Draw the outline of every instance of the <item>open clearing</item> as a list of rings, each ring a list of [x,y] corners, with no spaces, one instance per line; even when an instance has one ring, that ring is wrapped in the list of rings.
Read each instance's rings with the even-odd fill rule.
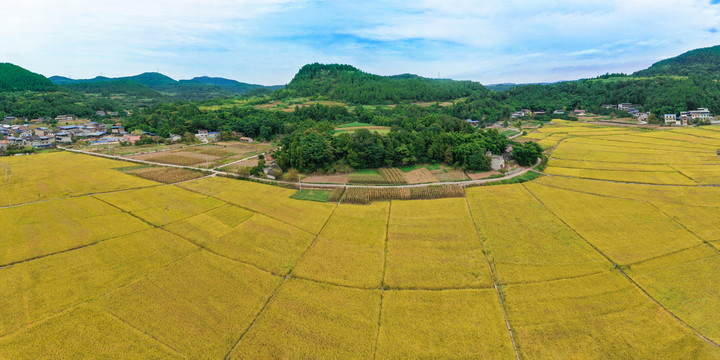
[[[226,178],[208,177],[170,185],[129,175],[132,164],[67,153],[49,153],[0,160],[10,171],[0,184],[0,359],[112,358],[425,358],[568,359],[577,358],[720,359],[720,249],[720,189],[717,177],[719,138],[712,129],[642,130],[557,121],[537,132],[555,143],[546,175],[526,183],[459,189],[456,198],[429,200],[381,200],[414,197],[410,189],[392,189],[370,205],[337,204],[291,199],[297,191]],[[432,166],[359,173],[369,180],[420,182],[444,170]],[[365,194],[345,194],[345,200]],[[211,149],[215,157],[225,149]]]

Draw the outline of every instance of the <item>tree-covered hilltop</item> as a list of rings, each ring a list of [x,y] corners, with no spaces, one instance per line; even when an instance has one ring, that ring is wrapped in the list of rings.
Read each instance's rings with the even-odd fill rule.
[[[29,71],[21,67],[8,63],[0,63],[0,92],[29,91],[53,91],[57,88],[53,83],[43,76]]]
[[[304,66],[288,85],[287,89],[305,97],[320,96],[335,100],[358,104],[394,104],[409,101],[445,101],[452,100],[467,96],[477,91],[487,91],[481,84],[469,81],[459,81],[432,79],[407,74],[387,77],[365,73],[350,65],[340,65],[336,64],[326,65],[315,63]]]
[[[95,112],[100,110],[105,111],[113,111],[121,113],[124,108],[118,103],[110,99],[91,97],[85,95],[77,92],[68,91],[40,92],[26,91],[24,92],[0,92],[0,119],[6,116],[24,117],[29,119],[38,118],[53,118],[59,115],[68,114],[72,114],[79,117],[92,118],[96,118]]]
[[[657,62],[647,69],[636,72],[632,76],[641,77],[648,77],[665,75],[668,76],[697,76],[708,77],[714,79],[720,79],[720,46],[697,49],[690,51],[678,56]]]

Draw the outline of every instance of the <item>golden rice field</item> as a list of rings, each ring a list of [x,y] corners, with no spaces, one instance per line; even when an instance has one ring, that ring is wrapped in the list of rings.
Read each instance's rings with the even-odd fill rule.
[[[458,186],[451,199],[412,200],[422,189],[392,189],[403,196],[375,194],[370,205],[351,205],[347,199],[371,196],[337,191],[338,204],[290,199],[295,190],[212,176],[171,185],[123,174],[126,163],[60,152],[0,160],[11,168],[8,182],[0,182],[0,359],[136,358],[141,359],[354,358],[565,359],[720,359],[720,192],[716,148],[720,148],[720,128],[641,130],[558,121],[530,135],[558,148],[551,153],[545,176],[523,184],[463,188]]]

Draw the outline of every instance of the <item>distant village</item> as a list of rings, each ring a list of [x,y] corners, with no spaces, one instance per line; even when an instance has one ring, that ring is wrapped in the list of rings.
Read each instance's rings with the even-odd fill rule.
[[[679,114],[664,114],[664,118],[658,118],[659,122],[667,126],[688,126],[697,124],[701,122],[715,123],[719,123],[711,113],[708,108],[700,108],[696,110],[686,111]],[[606,109],[613,109],[626,112],[636,118],[639,124],[647,124],[652,112],[641,112],[642,105],[627,103],[622,103],[617,105],[611,104],[602,105]],[[533,111],[526,109],[511,113],[511,119],[515,119],[540,115],[545,115],[548,111]],[[557,110],[553,111],[553,115],[571,115],[579,117],[588,115],[587,111],[582,109],[572,110],[573,111]]]
[[[0,152],[12,146],[20,148],[31,147],[37,149],[51,148],[57,145],[70,144],[83,140],[87,145],[96,146],[119,144],[133,145],[145,137],[158,142],[178,142],[183,140],[181,135],[172,134],[166,139],[149,132],[137,131],[129,134],[120,122],[109,124],[91,121],[85,122],[71,115],[61,115],[55,118],[56,123],[74,123],[74,125],[57,126],[53,128],[43,127],[40,119],[34,119],[27,123],[17,125],[18,121],[23,122],[27,119],[17,119],[11,116],[5,117],[0,126],[0,133],[4,139],[0,139]],[[199,142],[214,142],[220,139],[220,133],[200,129],[194,136]],[[244,137],[240,134],[233,134],[239,137],[240,141],[250,143],[254,140],[248,137]],[[117,116],[117,113],[109,112],[102,112],[101,116]]]

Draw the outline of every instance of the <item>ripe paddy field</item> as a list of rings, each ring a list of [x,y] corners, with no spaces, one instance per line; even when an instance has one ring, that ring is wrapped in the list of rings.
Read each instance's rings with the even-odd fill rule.
[[[0,359],[122,358],[421,358],[572,359],[577,358],[720,359],[720,186],[720,127],[652,131],[556,121],[527,135],[548,149],[550,160],[543,176],[527,183],[466,188],[463,196],[443,199],[375,201],[367,205],[291,199],[293,190],[219,177],[180,177],[184,181],[167,184],[138,176],[133,164],[63,152],[0,159],[0,258]]]

